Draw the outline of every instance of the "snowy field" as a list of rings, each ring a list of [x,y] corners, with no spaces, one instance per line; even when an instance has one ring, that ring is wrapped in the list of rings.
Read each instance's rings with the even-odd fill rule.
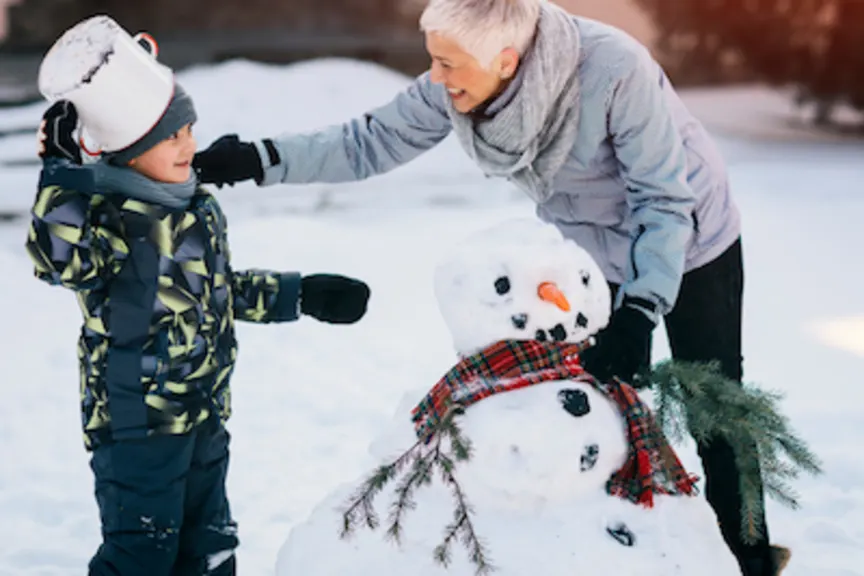
[[[340,272],[365,279],[373,289],[368,316],[358,325],[334,328],[308,319],[282,326],[239,325],[240,358],[233,382],[235,414],[229,425],[233,438],[229,492],[242,543],[238,555],[241,574],[272,575],[279,551],[293,526],[300,524],[327,494],[366,473],[375,463],[368,450],[370,443],[390,422],[405,391],[431,385],[455,362],[449,338],[432,292],[432,268],[451,241],[509,217],[531,215],[532,205],[504,184],[486,180],[451,140],[409,165],[377,180],[339,186],[274,187],[262,190],[250,185],[219,191],[229,222],[234,266]],[[793,561],[783,576],[864,576],[864,461],[860,458],[864,429],[864,272],[860,254],[864,144],[761,143],[724,138],[720,142],[730,164],[735,195],[743,213],[746,276],[744,350],[746,379],[786,393],[783,409],[824,462],[825,475],[797,483],[804,507],[796,512],[768,503],[773,540],[793,548]],[[0,225],[0,299],[7,304],[0,334],[0,385],[5,398],[0,413],[0,576],[80,575],[100,539],[90,471],[80,439],[75,345],[80,319],[72,293],[37,282],[23,248],[26,219]],[[309,129],[342,119],[388,100],[408,80],[370,65],[331,61],[278,68],[235,63],[189,71],[180,77],[199,109],[198,142],[203,146],[226,131],[238,131],[245,138]],[[33,136],[0,138],[0,211],[26,209],[34,196],[37,166],[3,167],[3,162],[33,159]],[[36,125],[44,105],[0,112],[0,131]],[[686,466],[701,474],[692,444],[678,447]],[[661,328],[655,342],[655,360],[668,356]]]

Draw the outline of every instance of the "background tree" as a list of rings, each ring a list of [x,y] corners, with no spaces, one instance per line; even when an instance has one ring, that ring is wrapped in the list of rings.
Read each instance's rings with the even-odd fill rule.
[[[66,29],[85,18],[98,14],[109,14],[131,33],[146,31],[154,35],[160,44],[160,60],[179,70],[190,65],[224,61],[238,58],[281,64],[328,57],[339,57],[370,61],[413,75],[424,71],[428,64],[417,22],[423,5],[407,0],[23,0],[9,8],[9,32],[0,49],[7,52],[40,57]]]
[[[835,104],[846,103],[864,111],[864,0],[637,0],[659,27],[658,49],[677,76],[689,83],[712,83],[727,81],[760,79],[778,86],[797,87],[801,103],[814,101],[818,106],[817,121],[828,122]]]
[[[23,48],[30,47],[46,48],[69,27],[94,14],[109,14],[132,33],[144,29],[156,35],[189,31],[240,31],[274,29],[296,32],[347,34],[386,35],[401,30],[416,32],[419,7],[402,0],[152,0],[141,1],[119,0],[25,0],[10,7],[8,44]]]

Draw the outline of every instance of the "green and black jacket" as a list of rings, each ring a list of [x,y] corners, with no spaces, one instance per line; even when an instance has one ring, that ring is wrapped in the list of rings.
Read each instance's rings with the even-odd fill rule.
[[[186,209],[172,209],[117,195],[96,194],[88,169],[63,161],[49,160],[43,167],[26,245],[38,279],[74,290],[84,317],[78,348],[82,417],[86,447],[91,450],[106,441],[144,437],[153,434],[183,434],[212,416],[226,420],[230,415],[230,379],[237,355],[234,319],[262,323],[297,320],[299,313],[300,274],[253,270],[238,272],[231,269],[226,220],[214,196],[199,188]]]

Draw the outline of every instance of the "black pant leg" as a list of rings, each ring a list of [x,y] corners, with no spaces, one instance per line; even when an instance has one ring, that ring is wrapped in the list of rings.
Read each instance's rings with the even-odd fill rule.
[[[743,263],[740,239],[714,261],[684,275],[675,308],[664,318],[673,359],[698,362],[719,361],[722,371],[727,377],[740,382],[743,374],[741,344],[743,283]],[[724,538],[739,562],[745,576],[763,576],[771,573],[767,565],[769,538],[764,516],[764,495],[758,511],[764,530],[754,544],[744,544],[741,535],[741,514],[742,502],[738,470],[733,449],[725,438],[716,437],[697,446],[706,476],[706,497],[716,514]],[[755,451],[755,443],[748,448]]]
[[[702,267],[684,274],[675,308],[664,318],[673,358],[688,361],[719,361],[723,372],[727,377],[741,382],[743,372],[741,339],[743,294],[743,260],[740,239],[715,260]]]
[[[143,439],[118,441],[98,447],[91,456],[91,467],[95,476],[95,493],[101,517],[103,542],[90,562],[89,571],[90,576],[166,576],[170,574],[178,552],[180,531],[184,520],[183,514],[187,474],[193,451],[194,435],[154,436]]]
[[[226,484],[229,460],[229,449],[230,435],[221,424],[210,422],[199,429],[187,481],[184,512],[185,520],[181,533],[178,557],[172,576],[196,576],[209,575],[228,576],[236,573],[234,551],[238,545],[237,526],[232,518],[226,491]]]

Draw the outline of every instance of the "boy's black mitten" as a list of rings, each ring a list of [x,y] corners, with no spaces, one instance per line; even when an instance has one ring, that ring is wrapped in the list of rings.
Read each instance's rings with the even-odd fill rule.
[[[364,282],[354,279],[338,275],[326,274],[313,274],[301,278],[300,307],[301,313],[315,318],[321,321],[336,324],[350,324],[358,321],[365,315],[370,294],[370,289]]]
[[[262,160],[254,143],[240,141],[236,133],[220,137],[206,149],[195,154],[192,165],[201,183],[214,183],[219,188],[226,184],[232,186],[238,182],[254,179],[260,185],[264,177]],[[279,164],[279,155],[271,140],[264,140],[264,145],[269,155],[270,165]]]
[[[40,158],[63,158],[80,165],[82,161],[81,151],[73,135],[78,123],[78,114],[73,104],[66,100],[60,100],[55,103],[44,113],[38,134]]]
[[[613,312],[607,327],[596,335],[596,344],[580,354],[584,368],[597,379],[604,382],[615,376],[624,381],[635,385],[634,378],[642,369],[647,369],[646,362],[650,363],[650,337],[655,325],[644,313],[635,308],[625,305]]]

